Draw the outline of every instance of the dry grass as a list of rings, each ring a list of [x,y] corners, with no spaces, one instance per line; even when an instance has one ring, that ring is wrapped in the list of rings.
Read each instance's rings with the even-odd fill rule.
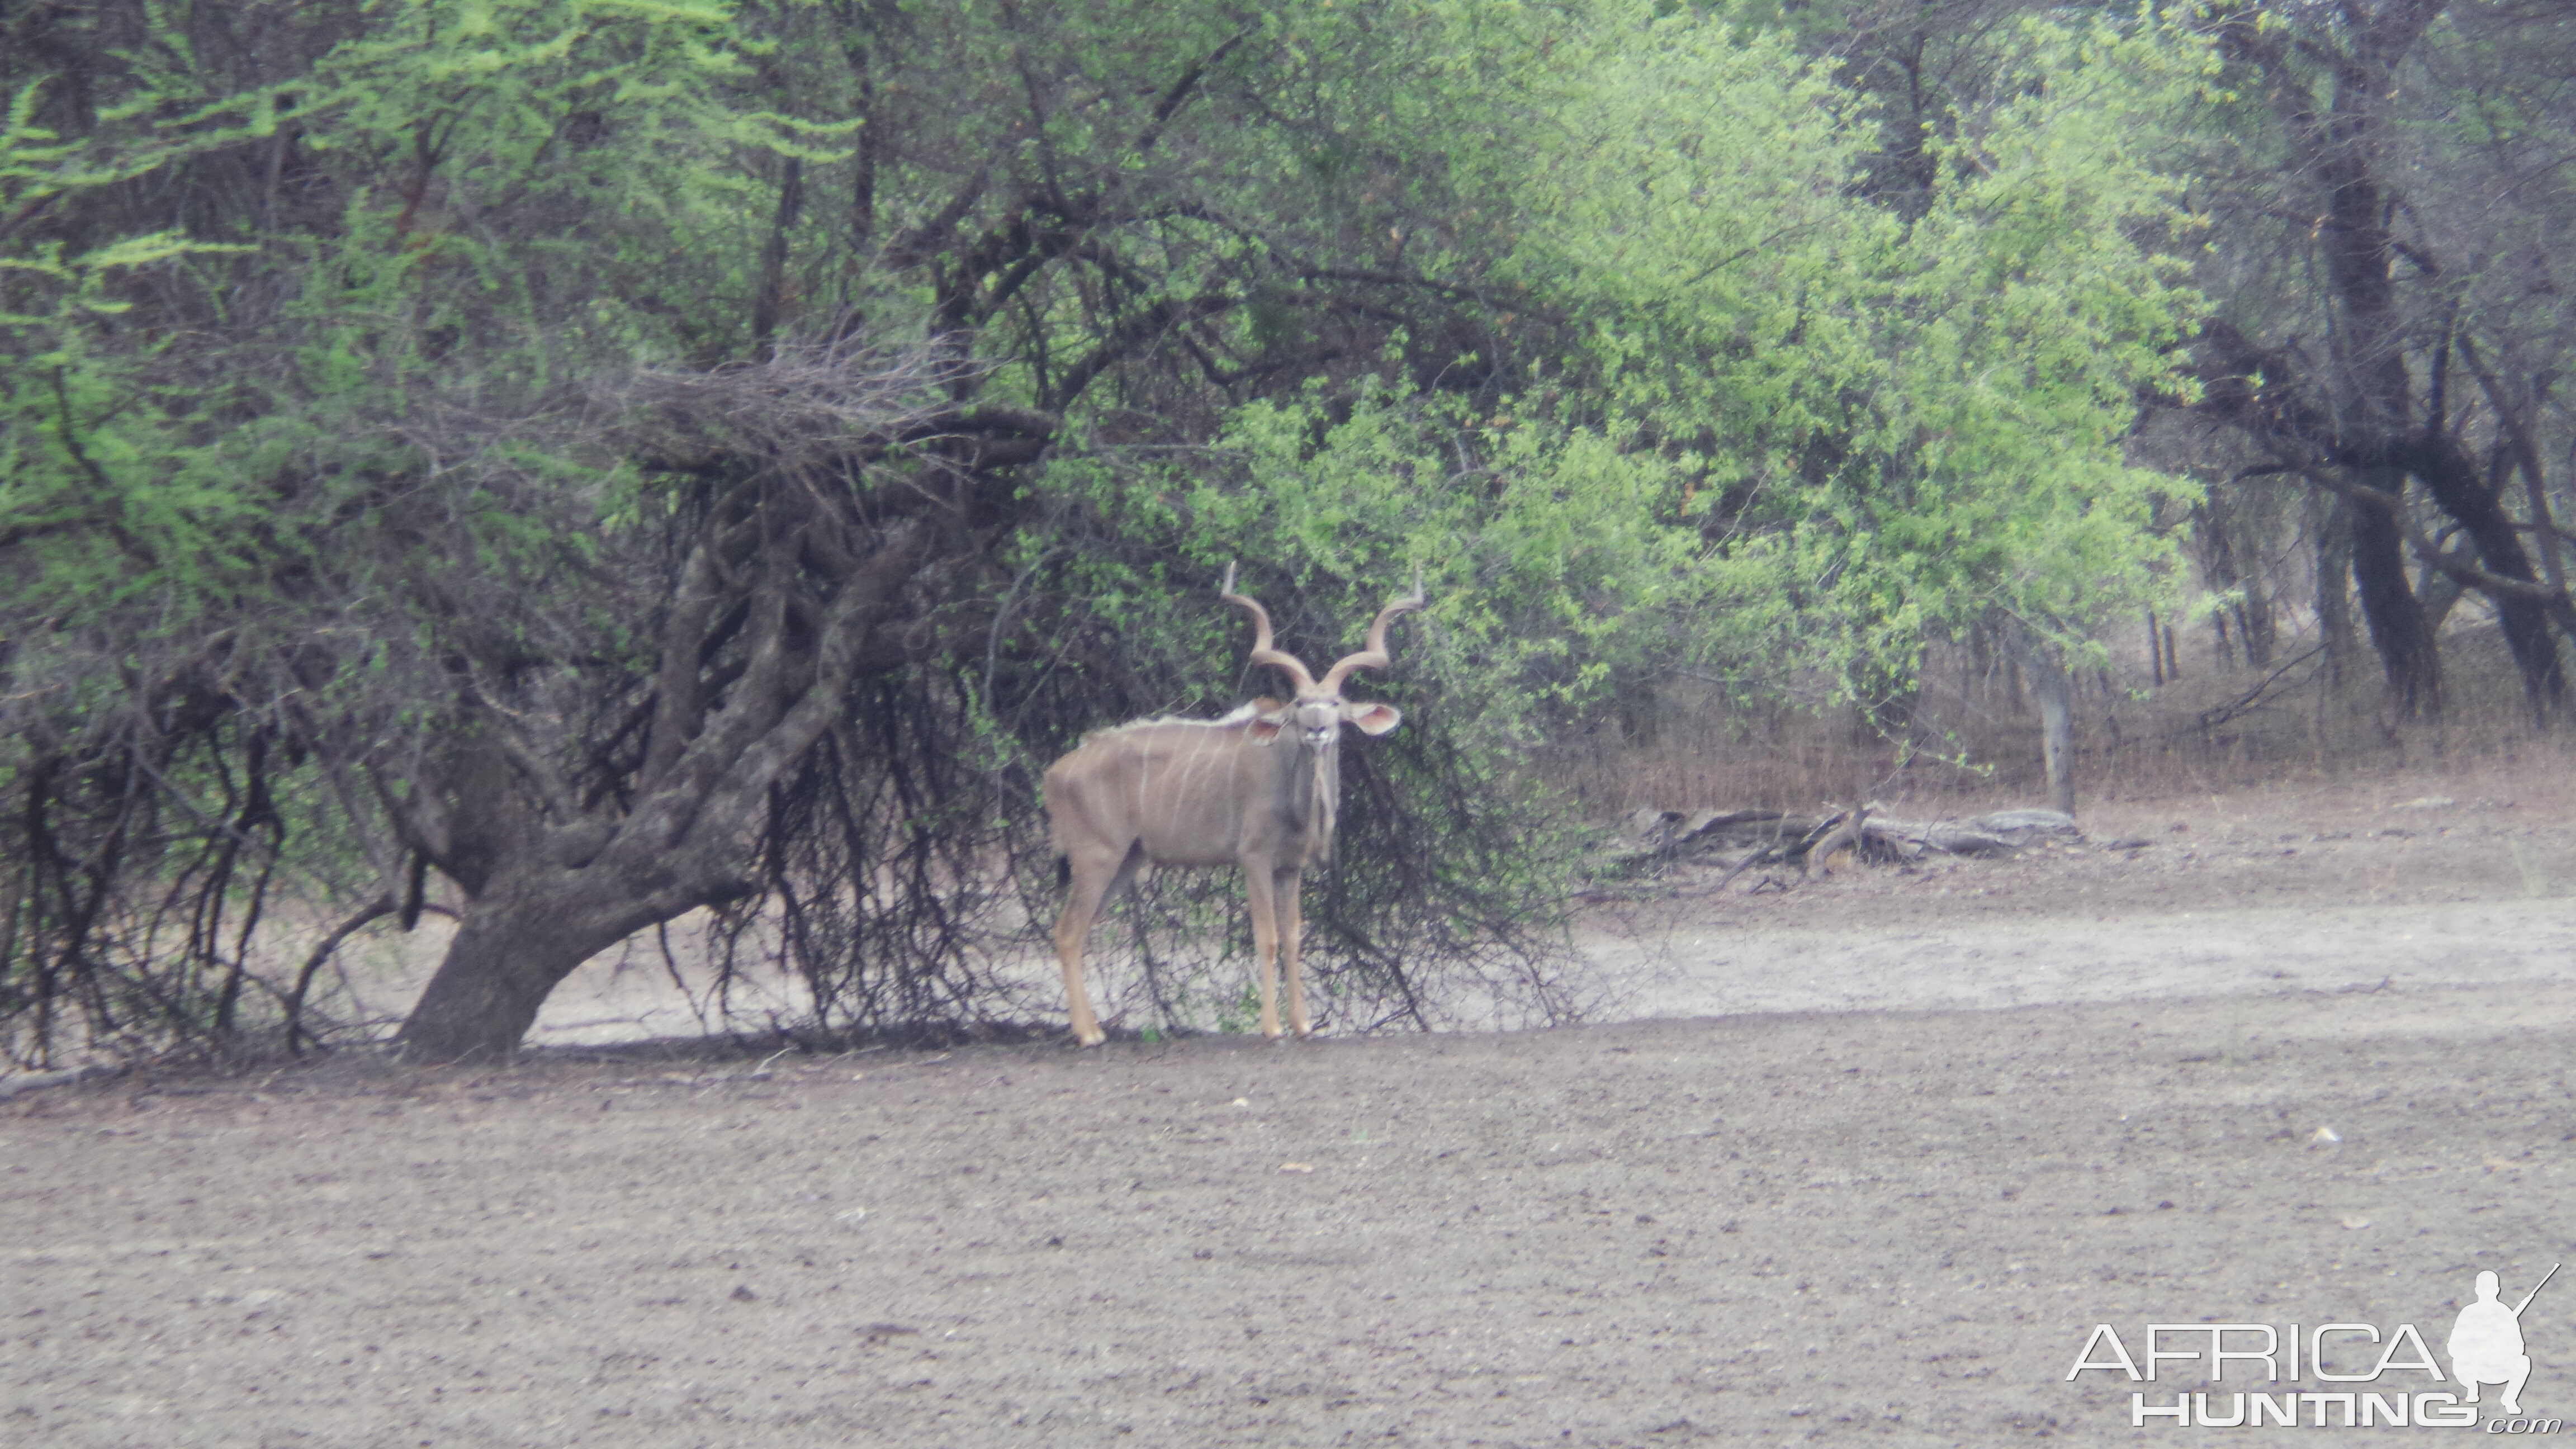
[[[2535,730],[2506,655],[2492,629],[2470,627],[2444,640],[2448,710],[2440,721],[2402,720],[2385,702],[2376,662],[2365,649],[2334,679],[2313,639],[2292,639],[2267,667],[2223,667],[2206,643],[2184,656],[2182,678],[2155,684],[2141,637],[2108,671],[2076,681],[2078,808],[2094,803],[2314,784],[2403,773],[2412,781],[2560,780],[2576,765],[2576,729]],[[1607,733],[1567,749],[1555,767],[1589,817],[1609,820],[1639,807],[1812,809],[1876,798],[1896,812],[1911,804],[1955,810],[2045,803],[2038,717],[2015,671],[2002,663],[1980,670],[1954,649],[1932,658],[1906,746],[1863,725],[1853,711],[1748,713],[1705,698],[1672,695],[1659,701],[1642,739]]]

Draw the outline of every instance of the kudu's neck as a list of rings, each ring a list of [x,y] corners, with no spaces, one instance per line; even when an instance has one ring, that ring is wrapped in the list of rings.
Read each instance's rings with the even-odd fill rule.
[[[1287,821],[1305,838],[1304,864],[1319,864],[1328,856],[1337,818],[1339,778],[1339,740],[1317,752],[1282,735],[1273,746],[1280,753],[1277,800]]]

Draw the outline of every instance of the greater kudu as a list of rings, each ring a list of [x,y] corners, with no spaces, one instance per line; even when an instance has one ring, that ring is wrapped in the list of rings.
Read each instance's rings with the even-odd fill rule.
[[[1339,660],[1318,682],[1298,658],[1274,648],[1271,621],[1257,600],[1233,593],[1234,571],[1230,565],[1219,596],[1251,613],[1257,631],[1249,661],[1278,668],[1295,687],[1292,703],[1262,697],[1216,720],[1149,719],[1092,734],[1048,770],[1044,786],[1054,842],[1069,866],[1070,894],[1055,931],[1075,1037],[1086,1047],[1105,1040],[1086,993],[1081,964],[1086,935],[1100,909],[1147,862],[1160,866],[1240,865],[1251,912],[1260,985],[1260,1030],[1270,1038],[1281,1034],[1276,999],[1278,957],[1285,958],[1290,1026],[1301,1037],[1311,1032],[1298,965],[1301,872],[1328,859],[1338,803],[1338,744],[1345,721],[1374,736],[1399,725],[1400,712],[1382,703],[1344,701],[1340,687],[1353,670],[1387,668],[1386,631],[1395,617],[1425,604],[1418,574],[1413,595],[1390,602],[1369,627],[1365,649]]]

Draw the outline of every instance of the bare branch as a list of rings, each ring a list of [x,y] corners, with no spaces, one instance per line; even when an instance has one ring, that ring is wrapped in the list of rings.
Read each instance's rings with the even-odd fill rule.
[[[1138,136],[1135,149],[1141,154],[1153,149],[1167,125],[1193,95],[1206,72],[1218,64],[1243,41],[1255,33],[1256,26],[1248,26],[1223,42],[1175,81],[1160,100],[1149,123]]]
[[[389,892],[378,896],[334,927],[306,958],[284,1003],[284,1020],[289,1051],[300,1055],[302,1040],[314,1039],[302,1024],[303,1009],[312,981],[336,949],[351,935],[366,925],[396,911],[396,901]]]
[[[702,657],[710,624],[725,599],[717,586],[716,567],[709,544],[703,540],[692,549],[675,587],[671,615],[665,624],[661,644],[661,667],[645,757],[636,777],[638,791],[648,792],[659,787],[670,768],[699,729],[703,707]]]
[[[653,465],[676,471],[700,470],[728,457],[752,459],[789,470],[840,460],[904,437],[921,435],[952,408],[940,388],[975,368],[923,349],[884,353],[855,343],[782,345],[767,363],[707,371],[646,371],[600,399],[625,418],[617,439]]]
[[[2500,381],[2482,360],[2473,340],[2463,334],[2457,340],[2458,349],[2472,370],[2506,434],[2518,469],[2523,477],[2543,573],[2553,593],[2564,597],[2567,585],[2559,561],[2559,533],[2548,505],[2540,454],[2522,410],[2511,406]]]
[[[2433,542],[2407,514],[2399,497],[2336,477],[2331,466],[2301,466],[2294,471],[2333,493],[2384,510],[2407,543],[2423,562],[2464,585],[2495,596],[2528,600],[2544,604],[2563,629],[2576,634],[2576,610],[2565,593],[2536,582],[2494,574]]]

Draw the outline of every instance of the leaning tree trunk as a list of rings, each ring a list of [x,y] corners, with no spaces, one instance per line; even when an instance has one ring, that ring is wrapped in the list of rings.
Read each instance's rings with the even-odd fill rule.
[[[462,928],[397,1038],[410,1054],[436,1060],[504,1057],[517,1048],[550,991],[585,960],[640,929],[747,893],[771,791],[843,710],[852,678],[908,658],[914,631],[894,618],[896,597],[929,557],[931,531],[906,524],[874,535],[829,516],[794,518],[784,488],[711,513],[671,593],[654,694],[632,713],[650,722],[623,792],[579,786],[571,740],[531,735],[527,727],[550,718],[540,709],[505,710],[472,693],[443,753],[422,761],[407,790],[383,790],[407,846],[457,883],[470,901]],[[764,586],[731,611],[723,584],[728,573]],[[829,545],[835,578],[813,580],[803,561]],[[734,660],[720,686],[709,672]]]
[[[2421,604],[2409,583],[2400,528],[2385,509],[2363,503],[2348,506],[2350,562],[2368,633],[2379,656],[2393,702],[2402,716],[2439,715],[2443,704],[2440,659]],[[2406,481],[2402,470],[2371,470],[2364,475],[2365,485],[2395,497]]]
[[[406,1050],[431,1061],[495,1060],[509,1057],[529,1030],[551,990],[591,956],[615,942],[564,931],[553,913],[536,903],[517,910],[479,910],[471,913],[399,1034]]]
[[[653,894],[632,880],[584,879],[595,872],[539,869],[512,873],[510,883],[471,903],[440,965],[400,1031],[400,1041],[409,1054],[431,1061],[502,1060],[516,1051],[552,990],[584,962],[637,931],[671,917],[641,903]]]

